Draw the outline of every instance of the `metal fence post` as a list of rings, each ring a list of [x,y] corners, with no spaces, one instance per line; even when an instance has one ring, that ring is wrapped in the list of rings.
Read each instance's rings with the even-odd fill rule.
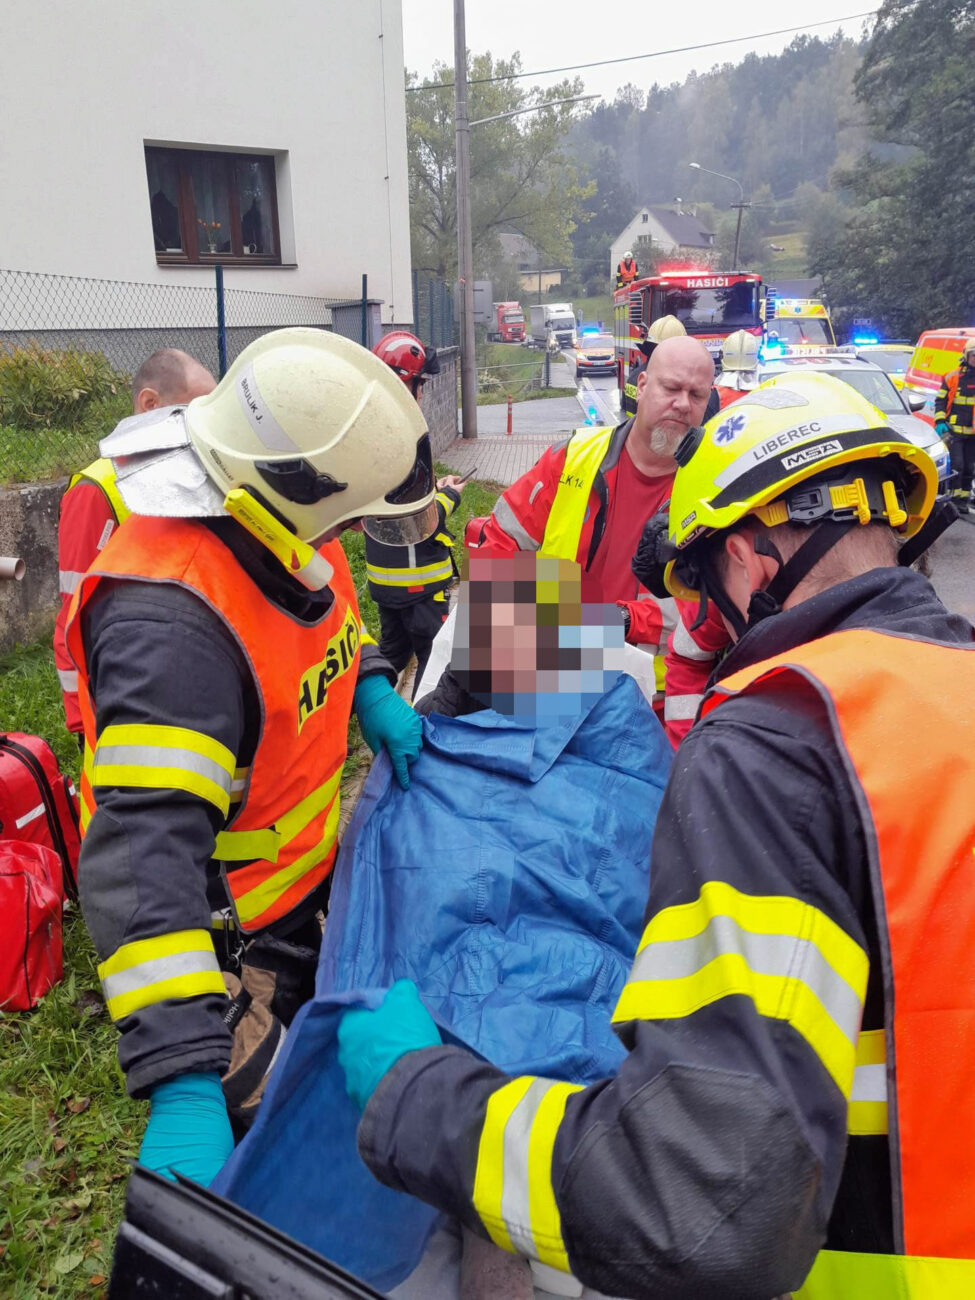
[[[363,347],[369,347],[368,336],[367,274],[363,272],[362,276],[361,299],[361,337],[360,341]]]
[[[217,338],[219,379],[225,375],[227,368],[227,349],[223,269],[222,265],[216,265],[215,271],[217,310]]]
[[[551,385],[550,381],[551,377],[550,373],[551,359],[550,354],[546,348],[544,359],[544,378],[543,387],[547,390]]]

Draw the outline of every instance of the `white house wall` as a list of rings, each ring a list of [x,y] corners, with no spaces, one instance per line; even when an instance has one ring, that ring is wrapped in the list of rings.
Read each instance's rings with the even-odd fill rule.
[[[3,0],[0,28],[5,58],[0,100],[0,268],[162,285],[211,287],[213,267],[162,267],[155,262],[144,153],[145,142],[276,153],[282,256],[295,267],[227,268],[226,287],[305,296],[359,297],[364,271],[370,296],[384,299],[383,320],[407,322],[412,316],[401,0],[165,0]],[[69,307],[103,329],[127,323],[124,293],[113,308],[108,293],[96,323],[80,300]],[[37,310],[21,328],[69,327],[66,319],[48,319]],[[166,313],[167,324],[197,324],[192,303],[182,305],[183,322]]]

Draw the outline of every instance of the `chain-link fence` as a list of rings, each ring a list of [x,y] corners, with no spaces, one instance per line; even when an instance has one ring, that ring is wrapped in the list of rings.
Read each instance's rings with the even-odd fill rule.
[[[187,285],[128,282],[0,269],[0,483],[44,478],[80,468],[97,453],[97,443],[132,406],[128,385],[143,360],[159,348],[183,349],[218,376],[250,342],[269,330],[296,325],[325,328],[367,345],[380,336],[379,304],[368,300],[366,276],[362,277],[362,297],[348,298],[277,293],[223,287],[220,267],[208,284]]]
[[[423,342],[438,348],[443,348],[455,345],[454,299],[451,288],[443,281],[414,270],[412,283],[413,289],[413,308],[414,330]]]

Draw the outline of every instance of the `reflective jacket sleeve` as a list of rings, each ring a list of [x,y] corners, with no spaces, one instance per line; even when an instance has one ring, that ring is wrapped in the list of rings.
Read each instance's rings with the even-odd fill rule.
[[[664,712],[665,727],[669,738],[676,748],[691,728],[702,700],[718,653],[730,643],[729,635],[714,604],[709,604],[707,618],[700,628],[690,630],[698,614],[698,603],[676,600],[678,620],[669,639],[665,659],[666,670]]]
[[[239,651],[217,618],[194,596],[172,585],[126,582],[110,587],[90,604],[83,630],[96,716],[97,742],[91,765],[96,808],[83,843],[79,868],[80,902],[96,948],[106,1005],[120,1032],[119,1059],[131,1094],[141,1095],[157,1082],[183,1073],[226,1069],[230,1055],[230,1035],[223,1021],[226,995],[211,936],[207,876],[216,834],[225,822],[245,731],[245,695],[252,686]]]
[[[950,390],[948,384],[948,377],[946,374],[935,400],[935,406],[934,417],[936,422],[941,420],[948,421],[950,413]]]
[[[82,725],[77,696],[77,673],[66,647],[65,638],[68,611],[73,593],[81,579],[111,535],[116,525],[115,516],[104,493],[96,484],[83,480],[67,491],[62,499],[58,527],[59,608],[54,631],[54,657],[64,701],[66,724],[70,731],[81,732]]]
[[[696,728],[679,752],[656,827],[646,930],[613,1018],[630,1053],[616,1077],[588,1087],[531,1076],[511,1078],[454,1047],[432,1048],[405,1055],[379,1084],[359,1123],[359,1151],[378,1178],[451,1212],[504,1247],[562,1268],[606,1294],[674,1300],[732,1296],[763,1300],[798,1288],[823,1241],[845,1157],[846,1111],[867,974],[866,940],[843,878],[850,854],[862,864],[849,814],[831,775],[825,732],[810,744],[782,732],[773,706],[760,728],[742,724],[743,711],[732,700]]]
[[[566,441],[546,450],[535,465],[500,496],[483,529],[482,545],[486,548],[501,551],[536,551],[540,548],[551,508],[565,461]]]

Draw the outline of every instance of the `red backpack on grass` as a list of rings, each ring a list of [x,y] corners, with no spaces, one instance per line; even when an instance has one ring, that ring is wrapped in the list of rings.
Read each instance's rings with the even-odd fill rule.
[[[48,990],[61,980],[63,974],[61,865],[55,852],[47,846],[3,839],[0,843],[0,1010],[7,1012],[32,1010]]]

